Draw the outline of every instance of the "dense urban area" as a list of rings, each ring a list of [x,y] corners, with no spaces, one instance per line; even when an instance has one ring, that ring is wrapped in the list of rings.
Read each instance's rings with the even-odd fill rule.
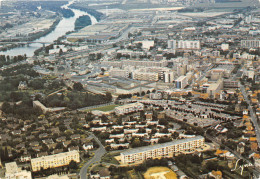
[[[251,0],[102,0],[53,1],[35,0],[19,1],[2,1],[0,3],[0,179],[111,179],[213,179],[260,179],[260,102],[260,10],[259,1]]]

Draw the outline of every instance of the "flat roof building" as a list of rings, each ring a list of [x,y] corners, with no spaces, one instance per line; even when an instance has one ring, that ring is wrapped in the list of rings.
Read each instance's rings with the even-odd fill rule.
[[[6,169],[5,178],[8,179],[32,179],[31,172],[26,170],[22,170],[21,168],[17,166],[16,162],[9,162],[11,163],[6,163],[5,165]]]
[[[133,112],[139,111],[144,109],[144,105],[142,103],[136,102],[138,103],[132,103],[121,106],[119,106],[115,108],[115,112],[117,115],[121,115]]]
[[[32,172],[33,171],[37,171],[41,170],[41,168],[45,169],[49,168],[53,168],[62,166],[69,165],[69,163],[73,160],[78,163],[79,161],[80,163],[79,152],[80,151],[74,150],[72,151],[67,152],[51,155],[45,156],[37,158],[31,159]]]
[[[132,149],[125,151],[120,154],[121,158],[121,162],[124,164],[134,163],[137,162],[141,162],[145,160],[150,158],[154,158],[170,156],[174,154],[178,154],[178,153],[195,151],[195,149],[198,149],[204,146],[205,142],[205,141],[204,137],[200,136],[195,136],[197,137],[192,138],[177,140],[161,144],[159,144],[148,146],[141,147]]]

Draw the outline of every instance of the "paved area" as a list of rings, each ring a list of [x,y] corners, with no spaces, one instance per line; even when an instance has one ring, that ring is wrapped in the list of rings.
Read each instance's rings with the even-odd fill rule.
[[[102,157],[106,152],[105,148],[104,147],[97,137],[92,133],[91,132],[89,137],[93,137],[99,145],[100,146],[99,149],[98,149],[93,153],[95,153],[94,157],[90,160],[81,168],[80,173],[80,179],[87,179],[87,175],[88,169],[92,164],[100,162]]]

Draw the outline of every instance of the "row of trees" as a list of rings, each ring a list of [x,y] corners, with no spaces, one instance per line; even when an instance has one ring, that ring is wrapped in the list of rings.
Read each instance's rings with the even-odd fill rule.
[[[89,25],[91,25],[91,20],[89,16],[87,15],[82,15],[84,16],[80,16],[80,17],[76,19],[75,24],[75,30],[78,30],[83,28]]]
[[[8,65],[14,63],[25,60],[26,59],[26,55],[22,56],[23,55],[17,55],[19,56],[10,57],[9,55],[5,56],[7,55],[0,55],[0,67],[5,66],[3,65]]]
[[[62,94],[62,95],[55,94],[47,97],[44,99],[42,99],[42,101],[46,106],[51,107],[67,107],[74,110],[79,108],[97,105],[107,103],[111,101],[112,100],[112,96],[111,93],[106,93],[106,95],[99,94],[95,94],[89,93],[88,92],[84,93],[76,91],[71,91],[67,93],[67,95]]]

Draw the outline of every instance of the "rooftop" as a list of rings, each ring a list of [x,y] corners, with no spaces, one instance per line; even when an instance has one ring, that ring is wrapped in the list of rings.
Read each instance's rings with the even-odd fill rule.
[[[137,153],[145,152],[151,150],[153,150],[161,148],[170,146],[184,143],[196,140],[204,139],[205,138],[201,136],[197,136],[193,138],[192,138],[177,140],[169,142],[163,143],[164,144],[159,144],[148,146],[141,147],[133,149],[128,150],[121,153],[123,155],[129,155]]]
[[[51,155],[45,156],[37,158],[31,159],[32,164],[34,162],[36,162],[44,160],[53,160],[54,158],[63,157],[69,156],[74,154],[78,154],[79,152],[75,150],[67,152]]]

